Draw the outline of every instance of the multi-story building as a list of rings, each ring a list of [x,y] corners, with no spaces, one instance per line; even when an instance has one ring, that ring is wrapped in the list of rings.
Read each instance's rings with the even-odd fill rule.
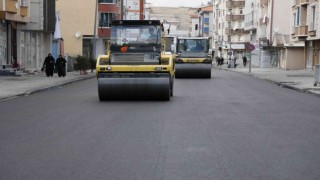
[[[201,7],[199,13],[201,15],[200,22],[201,27],[200,28],[201,32],[201,36],[204,37],[210,37],[211,39],[210,44],[210,48],[214,47],[213,46],[212,43],[213,45],[212,39],[214,30],[213,32],[214,25],[213,27],[213,7],[212,5],[208,5],[208,6]]]
[[[17,26],[17,58],[19,63],[22,68],[29,71],[40,70],[43,64],[44,59],[48,54],[52,52],[53,42],[53,38],[52,34],[55,30],[56,16],[55,5],[55,1],[49,0],[30,0],[29,8],[30,10],[30,23],[19,23]]]
[[[82,55],[87,53],[91,55],[93,53],[92,42],[93,42],[94,26],[95,10],[96,0],[71,0],[65,1],[61,0],[57,0],[56,5],[57,12],[60,14],[60,23],[61,35],[64,40],[64,49],[65,55],[72,56]]]
[[[122,7],[124,8],[123,11],[123,19],[126,20],[141,20],[145,19],[145,15],[144,11],[146,0],[122,0]]]
[[[320,6],[320,2],[317,0],[292,0],[292,30],[291,34],[294,41],[303,41],[305,44],[304,54],[305,54],[304,58],[301,60],[306,68],[314,68],[314,64],[315,65],[320,63],[320,22],[319,24],[320,16],[319,10]]]
[[[111,30],[110,25],[113,20],[144,20],[144,8],[145,0],[69,0],[65,1],[57,2],[57,8],[61,16],[61,31],[65,44],[65,53],[71,56],[81,55],[88,56],[96,55],[95,59],[99,54],[105,54],[108,47],[108,40],[110,40]],[[97,46],[94,53],[94,43]],[[75,15],[74,12],[82,12],[79,14]],[[97,12],[96,9],[96,3],[98,3],[97,8]],[[95,23],[95,15],[97,22]],[[96,24],[96,27],[93,26]]]
[[[99,24],[98,25],[98,38],[96,44],[97,49],[96,55],[103,54],[105,54],[106,50],[108,47],[108,40],[110,40],[111,30],[110,25],[113,20],[125,19],[124,18],[126,17],[122,17],[123,12],[127,9],[124,5],[124,1],[119,0],[99,0],[98,9]],[[89,49],[91,42],[87,41],[84,44],[86,48],[84,52],[82,53],[87,54],[89,53]],[[132,2],[134,4],[137,4],[130,1],[130,6]],[[125,2],[129,2],[128,0]]]
[[[259,1],[255,0],[246,0],[245,6],[243,10],[244,12],[245,17],[244,24],[244,32],[243,37],[245,42],[249,42],[253,44],[257,44],[258,42],[257,34],[258,20],[259,5]]]
[[[215,48],[220,47],[225,50],[231,50],[235,51],[239,58],[241,58],[245,50],[245,44],[244,33],[245,35],[244,28],[245,18],[244,14],[245,0],[215,0],[214,4],[213,13],[213,20],[215,25],[214,40],[215,44]]]
[[[213,27],[212,22],[213,24],[213,6],[211,5],[203,7],[200,8],[201,22],[201,36],[206,37],[212,37]]]
[[[18,24],[30,22],[29,6],[29,2],[25,0],[0,0],[0,66],[13,65],[17,65],[19,62],[17,50],[17,43],[18,45],[17,36],[17,28]]]

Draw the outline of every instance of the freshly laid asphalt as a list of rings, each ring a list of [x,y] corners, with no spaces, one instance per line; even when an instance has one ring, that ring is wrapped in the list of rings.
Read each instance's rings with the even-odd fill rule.
[[[21,95],[17,98],[7,98],[0,102],[0,179],[22,179],[26,180],[43,179],[70,179],[159,180],[194,180],[267,179],[313,180],[320,177],[320,142],[319,97],[289,89],[279,87],[277,83],[272,83],[256,78],[255,71],[250,75],[231,71],[242,69],[227,70],[214,68],[212,72],[212,79],[175,79],[174,96],[170,101],[112,101],[100,102],[97,93],[97,80],[92,78],[75,83],[65,82],[69,85],[62,86],[65,79],[40,77],[51,83],[45,91],[39,92],[39,86],[27,90],[37,89],[36,93],[32,93],[27,96]],[[304,72],[301,78],[312,78]],[[26,78],[23,82],[33,82],[32,78]],[[54,80],[61,84],[54,88]],[[285,77],[292,78],[299,75],[293,74]],[[77,79],[90,77],[76,75]]]
[[[40,91],[75,82],[90,78],[95,78],[95,73],[90,72],[86,75],[82,75],[78,72],[68,72],[66,77],[60,79],[56,74],[51,78],[46,78],[45,73],[41,73],[31,74],[22,74],[22,76],[15,77],[11,76],[0,76],[0,101],[17,97],[22,96],[28,95]],[[261,68],[253,67],[250,74],[249,71],[249,67],[244,67],[240,65],[236,68],[228,68],[225,64],[221,67],[213,66],[213,69],[232,71],[241,73],[249,75],[254,77],[272,82],[282,87],[293,89],[300,92],[312,94],[320,97],[320,82],[314,87],[315,79],[315,71],[311,70],[285,70],[277,68]]]

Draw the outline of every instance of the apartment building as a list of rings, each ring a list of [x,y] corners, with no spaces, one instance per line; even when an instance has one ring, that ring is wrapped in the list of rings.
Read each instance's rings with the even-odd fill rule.
[[[245,0],[215,0],[214,3],[213,13],[214,29],[215,29],[214,34],[214,45],[215,49],[222,47],[225,51],[232,50],[236,52],[238,58],[242,58],[245,51],[245,45],[246,43],[244,33],[245,16],[244,14]]]
[[[292,30],[291,34],[294,41],[303,41],[305,45],[304,52],[304,57],[300,60],[306,68],[314,68],[315,65],[320,63],[320,25],[319,21],[320,19],[320,15],[319,10],[320,4],[319,0],[293,0],[292,3]]]
[[[17,49],[17,26],[18,24],[30,22],[29,6],[29,2],[25,0],[0,0],[0,64],[3,68],[7,65],[15,65],[15,66],[19,63]]]
[[[53,37],[52,35],[55,31],[56,16],[55,5],[55,1],[49,0],[29,0],[30,23],[19,23],[17,26],[17,58],[21,68],[30,71],[38,71],[41,69],[44,60],[47,55],[53,51]],[[58,55],[56,52],[55,54],[56,58]]]
[[[213,19],[213,6],[211,5],[207,6],[205,6],[200,8],[199,14],[201,15],[201,36],[206,37],[212,37],[213,29],[213,23],[212,25]]]

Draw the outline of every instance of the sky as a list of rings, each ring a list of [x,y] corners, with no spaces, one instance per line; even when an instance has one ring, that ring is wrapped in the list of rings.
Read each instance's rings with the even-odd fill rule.
[[[179,6],[188,7],[197,7],[201,6],[202,1],[205,5],[206,4],[208,0],[146,0],[147,3],[151,3],[151,5],[155,6],[172,7],[181,7]]]

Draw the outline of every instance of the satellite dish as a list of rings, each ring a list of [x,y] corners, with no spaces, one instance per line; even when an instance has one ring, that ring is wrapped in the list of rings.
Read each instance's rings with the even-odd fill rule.
[[[78,38],[80,38],[81,34],[81,32],[79,31],[75,33],[75,37]]]

